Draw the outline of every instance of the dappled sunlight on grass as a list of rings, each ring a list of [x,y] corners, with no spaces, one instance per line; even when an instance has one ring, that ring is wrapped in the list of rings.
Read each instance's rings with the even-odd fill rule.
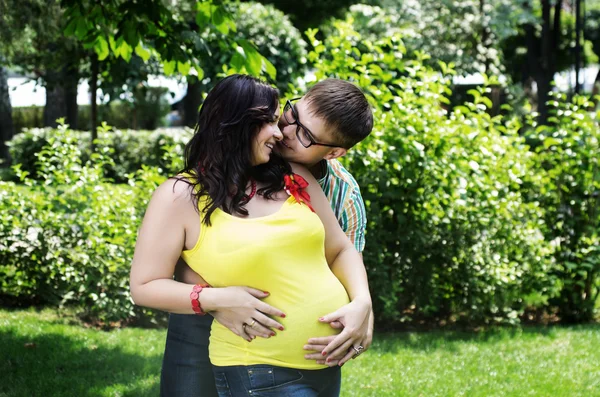
[[[587,397],[600,396],[600,325],[584,325],[571,327],[494,328],[483,332],[438,331],[377,334],[372,348],[356,360],[350,361],[343,369],[343,396],[441,396],[554,396],[576,396]],[[56,315],[52,310],[0,310],[0,372],[7,381],[0,382],[0,396],[158,396],[161,360],[164,347],[165,330],[127,328],[108,331],[86,328],[73,317]]]
[[[544,327],[495,329],[479,333],[445,332],[434,331],[425,333],[396,333],[379,336],[371,349],[358,359],[344,367],[343,396],[539,396],[600,396],[600,325],[571,327]]]
[[[0,313],[0,346],[1,356],[7,358],[0,363],[0,371],[8,376],[9,381],[0,383],[0,395],[17,396],[154,396],[158,395],[160,367],[165,331],[159,330],[124,329],[107,332],[93,329],[87,329],[79,325],[65,325],[66,319],[62,319],[48,311],[4,312]]]

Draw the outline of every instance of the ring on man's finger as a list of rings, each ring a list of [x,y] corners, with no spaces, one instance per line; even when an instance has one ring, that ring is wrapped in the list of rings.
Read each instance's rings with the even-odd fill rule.
[[[254,318],[251,323],[250,322],[249,327],[254,328],[252,327],[256,324],[256,320]]]

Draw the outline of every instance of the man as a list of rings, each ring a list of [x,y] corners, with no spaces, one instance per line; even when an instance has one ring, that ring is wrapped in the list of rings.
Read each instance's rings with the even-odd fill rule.
[[[365,243],[364,233],[366,225],[365,207],[357,184],[351,175],[336,159],[346,154],[347,150],[368,136],[373,126],[372,112],[364,95],[357,87],[345,81],[334,79],[326,79],[312,87],[304,97],[287,101],[279,123],[284,139],[278,143],[277,151],[286,159],[306,166],[319,182],[330,202],[341,227],[353,243],[359,253],[363,251]],[[171,313],[161,376],[161,395],[166,397],[179,396],[217,396],[212,371],[208,355],[208,341],[212,317],[175,314]],[[241,337],[250,340],[258,336],[267,337],[271,336],[248,326],[242,322],[248,317],[248,310],[258,310],[273,317],[279,315],[279,311],[261,301],[268,293],[245,287],[223,287],[222,299],[217,303],[202,303],[202,307],[209,312],[222,324]],[[306,344],[307,358],[330,366],[344,360],[339,355],[323,357],[320,352],[332,341],[333,337],[320,338],[317,334]],[[181,259],[176,268],[176,279],[191,284],[198,283],[198,276]],[[333,321],[330,326],[340,328],[342,324]],[[277,328],[276,321],[266,327]],[[368,333],[372,334],[372,316]],[[370,343],[370,336],[366,348]]]

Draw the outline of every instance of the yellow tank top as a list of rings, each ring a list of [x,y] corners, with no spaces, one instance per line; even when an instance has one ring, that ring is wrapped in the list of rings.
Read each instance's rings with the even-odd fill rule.
[[[326,261],[324,249],[325,231],[320,218],[307,207],[296,202],[293,197],[289,197],[277,212],[267,216],[249,219],[235,217],[218,209],[211,215],[211,227],[202,224],[199,238],[194,247],[182,253],[183,259],[213,287],[239,286],[243,285],[270,292],[265,302],[283,311],[286,315],[285,319],[276,318],[285,328],[284,332],[276,330],[277,335],[267,339],[258,337],[251,342],[247,342],[216,321],[213,322],[210,337],[209,354],[212,364],[220,366],[266,364],[299,369],[321,369],[326,367],[303,357],[307,353],[302,349],[310,337],[333,335],[339,333],[327,324],[319,323],[318,318],[336,310],[348,303],[349,299],[344,287],[331,271]],[[202,199],[199,205],[202,209],[205,203]]]

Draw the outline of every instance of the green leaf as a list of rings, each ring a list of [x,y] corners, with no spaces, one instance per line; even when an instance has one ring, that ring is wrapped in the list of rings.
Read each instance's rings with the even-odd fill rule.
[[[266,70],[266,72],[272,80],[276,80],[277,75],[277,71],[273,64],[267,59],[264,56],[263,58],[263,62],[265,66]]]
[[[197,5],[196,22],[200,29],[201,29],[207,25],[210,21],[210,8],[211,4],[208,2],[198,2]]]
[[[228,19],[229,19],[223,10],[222,6],[218,6],[212,16],[212,21],[216,29],[221,33],[225,35],[229,34],[229,26]]]
[[[120,51],[121,56],[126,62],[130,62],[133,51],[133,48],[125,41],[121,42]]]
[[[187,76],[189,73],[191,66],[191,65],[189,61],[184,63],[180,62],[177,62],[177,68],[178,72],[184,76]]]
[[[263,58],[253,45],[249,41],[245,40],[240,40],[239,43],[242,48],[243,48],[245,56],[245,64],[246,68],[251,75],[258,76],[260,75],[262,68],[262,62]]]
[[[74,34],[77,24],[77,18],[73,18],[67,25],[64,30],[63,32],[65,36],[70,36]]]
[[[244,67],[246,61],[244,56],[243,54],[243,50],[242,48],[238,46],[239,50],[235,52],[234,53],[231,59],[231,65],[234,70],[238,72],[241,72]]]
[[[106,59],[110,53],[109,48],[109,46],[106,40],[103,36],[98,36],[95,47],[94,48],[98,56],[98,61],[102,61]]]
[[[109,38],[109,46],[112,52],[113,51],[117,57],[120,54],[117,54],[117,48],[118,48],[113,35],[110,35]]]
[[[145,62],[146,62],[150,59],[151,53],[143,47],[141,42],[139,42],[137,46],[135,48],[135,53]]]
[[[167,75],[168,76],[173,74],[175,70],[177,62],[173,60],[174,61],[171,61],[163,62],[163,68],[165,75]]]
[[[552,146],[558,146],[561,144],[561,140],[550,137],[548,137],[544,139],[543,144],[544,148],[547,149]]]
[[[467,95],[468,94],[473,96],[475,101],[477,101],[481,96],[480,92],[478,90],[474,89],[471,89],[467,91]]]
[[[197,79],[200,81],[204,79],[204,71],[200,66],[196,65],[194,67],[195,71],[196,69],[197,75]]]
[[[493,107],[493,104],[491,100],[487,97],[481,97],[481,102],[483,102],[489,110],[490,109]]]
[[[81,39],[83,39],[86,35],[88,31],[88,26],[86,22],[85,18],[81,17],[77,19],[77,26],[75,32],[77,37]]]

